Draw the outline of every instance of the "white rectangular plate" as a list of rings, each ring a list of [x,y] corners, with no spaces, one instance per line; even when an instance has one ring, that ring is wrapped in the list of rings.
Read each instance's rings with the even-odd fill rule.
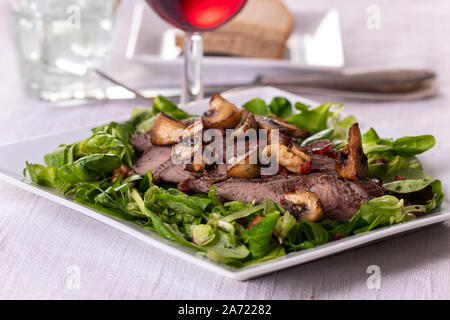
[[[310,249],[289,254],[284,257],[240,269],[236,269],[228,266],[212,262],[198,256],[191,250],[163,238],[156,233],[143,229],[132,223],[124,221],[92,209],[74,202],[63,195],[47,188],[32,184],[22,175],[26,160],[32,163],[43,163],[43,158],[45,154],[53,150],[60,144],[69,143],[87,138],[91,133],[90,129],[98,124],[94,124],[85,127],[8,144],[0,146],[0,178],[19,187],[68,207],[122,231],[171,254],[209,270],[236,280],[245,280],[310,261],[397,235],[444,221],[450,218],[450,212],[448,203],[444,202],[440,209],[433,213],[412,221],[375,230],[367,233],[351,236]],[[313,101],[270,87],[263,87],[225,93],[225,97],[236,104],[240,105],[256,96],[268,101],[277,96],[283,96],[293,101],[301,101],[307,104],[316,105]],[[204,100],[183,106],[187,111],[193,114],[199,114],[208,108],[208,100]],[[127,119],[125,118],[115,120],[120,121]]]

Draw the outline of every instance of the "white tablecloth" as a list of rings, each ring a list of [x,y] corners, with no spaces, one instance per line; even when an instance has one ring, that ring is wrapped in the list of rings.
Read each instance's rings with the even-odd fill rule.
[[[54,203],[0,181],[0,298],[46,298],[181,299],[319,299],[450,298],[450,229],[448,223],[286,270],[246,282],[238,282],[220,277],[169,255],[116,230]],[[382,0],[376,1],[381,10],[381,29],[373,30],[367,28],[367,8],[374,3],[370,0],[325,1],[300,1],[290,0],[288,5],[303,10],[337,7],[340,11],[347,66],[399,65],[431,68],[439,72],[441,89],[439,96],[425,101],[394,103],[366,103],[346,102],[346,112],[404,135],[433,133],[439,141],[436,149],[423,157],[426,170],[450,182],[446,160],[441,158],[437,148],[449,148],[450,90],[450,45],[448,41],[450,2],[446,0],[413,1],[403,0],[392,1]],[[0,56],[0,143],[6,142],[57,131],[123,115],[132,110],[136,102],[118,102],[59,109],[25,98],[21,92],[12,42],[7,24],[6,1],[2,1],[0,12],[0,34],[2,41]],[[368,265],[379,265],[382,274],[380,290],[372,290],[367,287]],[[128,0],[122,8],[122,36],[126,35],[132,1]],[[68,285],[74,274],[73,265],[80,267],[80,288]],[[117,48],[116,58],[123,54],[123,44]],[[134,68],[142,73],[149,72],[141,66]],[[313,97],[320,101],[327,101],[322,97]]]

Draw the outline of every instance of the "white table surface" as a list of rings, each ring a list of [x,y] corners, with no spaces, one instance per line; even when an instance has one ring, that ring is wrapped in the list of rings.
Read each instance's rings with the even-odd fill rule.
[[[0,298],[9,299],[27,298],[40,299],[319,299],[419,299],[450,298],[450,224],[446,223],[414,233],[289,269],[247,282],[238,282],[226,279],[184,262],[118,231],[68,209],[0,181]],[[299,1],[291,0],[287,3],[297,9],[306,10],[336,7],[340,10],[347,66],[409,66],[431,68],[439,72],[441,93],[433,99],[404,103],[375,103],[345,102],[346,111],[403,135],[430,133],[436,136],[439,148],[448,148],[450,109],[450,45],[448,41],[450,2],[446,0],[413,1],[403,0],[377,0],[381,13],[381,30],[371,30],[366,27],[367,9],[374,2],[370,0],[322,1]],[[131,111],[137,102],[116,102],[60,109],[24,97],[21,91],[12,41],[7,24],[6,0],[0,6],[0,34],[2,46],[0,55],[0,143],[53,132],[123,115]],[[447,159],[439,159],[439,152],[434,151],[423,157],[428,172],[438,172],[441,178],[449,177]],[[368,265],[379,265],[382,274],[380,290],[367,289]],[[81,274],[80,289],[71,289],[67,286],[68,268],[72,265],[79,266]],[[127,25],[133,0],[127,0],[121,11],[122,18],[121,31],[122,37],[127,34]],[[152,74],[152,70],[141,66],[127,66],[124,78],[132,78],[137,74]],[[116,50],[114,67],[121,69],[125,65],[120,59],[124,49],[123,40]],[[312,97],[319,101],[327,101],[325,97]]]

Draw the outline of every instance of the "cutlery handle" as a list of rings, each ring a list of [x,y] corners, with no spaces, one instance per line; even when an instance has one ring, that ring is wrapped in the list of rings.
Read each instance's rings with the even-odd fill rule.
[[[277,86],[284,85],[314,88],[320,88],[347,91],[359,92],[382,93],[403,93],[415,91],[434,80],[437,76],[433,71],[425,70],[400,69],[380,70],[369,71],[360,69],[348,69],[339,71],[314,73],[289,76],[260,76],[258,80],[260,84]]]

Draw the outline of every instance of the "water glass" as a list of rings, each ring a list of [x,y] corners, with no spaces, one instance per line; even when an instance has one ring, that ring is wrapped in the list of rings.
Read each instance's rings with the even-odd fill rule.
[[[26,92],[29,96],[51,102],[74,99],[84,99],[92,91],[99,90],[100,80],[93,70],[102,66],[110,55],[114,42],[116,19],[116,14],[120,0],[10,0],[10,4],[14,34],[18,53],[21,75]]]

